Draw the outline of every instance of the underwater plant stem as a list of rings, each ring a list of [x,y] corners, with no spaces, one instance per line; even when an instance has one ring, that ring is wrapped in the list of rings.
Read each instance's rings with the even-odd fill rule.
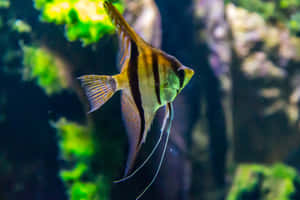
[[[153,149],[146,159],[145,160],[134,172],[127,176],[118,180],[112,181],[115,183],[119,183],[127,180],[134,176],[136,173],[140,171],[143,167],[150,159],[158,147],[161,141],[162,137],[165,127],[166,124],[168,119],[169,119],[169,110],[167,107],[166,110],[165,116],[164,118],[162,127],[160,131],[160,135],[158,140]]]
[[[159,172],[162,165],[162,163],[164,159],[167,147],[168,141],[169,139],[171,126],[173,118],[173,107],[172,103],[167,103],[168,107],[167,107],[169,111],[169,121],[166,133],[167,134],[166,138],[166,142],[165,142],[162,154],[158,167],[154,176],[151,181],[144,190],[140,193],[136,199],[137,200],[139,200],[143,195],[151,186],[153,184],[157,177]]]

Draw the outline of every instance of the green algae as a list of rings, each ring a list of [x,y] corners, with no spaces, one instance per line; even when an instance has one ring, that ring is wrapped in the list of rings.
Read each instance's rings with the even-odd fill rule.
[[[250,1],[244,0],[240,0],[236,1],[233,2],[236,2],[238,6],[245,8],[250,11],[253,12],[259,13],[260,14],[266,19],[273,17],[276,15],[275,10],[275,3],[270,1],[267,2],[262,0],[254,0]]]
[[[258,165],[252,164],[253,165],[241,164],[237,170],[231,190],[226,200],[235,200],[254,199],[277,200],[292,200],[296,192],[295,184],[300,182],[300,178],[296,171],[292,168],[282,164],[276,164],[271,167],[267,167],[262,165]]]
[[[55,56],[47,50],[39,47],[22,45],[23,55],[23,61],[24,69],[23,73],[24,79],[28,81],[31,80],[36,80],[37,84],[49,95],[60,92],[68,86],[64,79],[61,78],[59,74],[59,69],[57,65]]]
[[[273,192],[270,192],[266,193],[265,198],[267,200],[277,200],[275,199],[282,200],[290,200],[292,196],[296,192],[295,183],[298,182],[299,184],[300,179],[297,173],[293,168],[286,166],[282,164],[278,164],[276,165],[275,165],[271,168],[269,178],[264,182],[263,189],[264,191],[268,191],[271,187],[272,191]]]
[[[106,186],[109,185],[105,183],[104,179],[100,177],[94,182],[77,182],[73,184],[70,190],[70,200],[107,200],[109,199],[108,195],[110,190],[109,187]]]
[[[77,182],[72,186],[70,199],[73,200],[85,200],[96,199],[97,189],[96,185],[92,183],[83,183]]]
[[[65,25],[65,35],[69,41],[81,40],[85,46],[86,45],[97,42],[104,35],[113,33],[115,28],[105,11],[102,4],[104,0],[34,0],[35,6],[37,9],[41,11],[41,20],[45,22],[54,23],[58,25]],[[123,12],[124,8],[121,1],[118,1],[114,4],[120,12]]]
[[[300,32],[300,12],[298,12],[292,15],[288,25],[289,25],[290,30],[294,33]]]
[[[0,8],[9,8],[10,6],[10,1],[8,0],[0,0]]]
[[[91,138],[92,131],[90,128],[80,125],[79,124],[67,121],[65,118],[61,118],[58,122],[54,123],[57,130],[57,133],[60,139],[59,142],[60,147],[62,151],[62,155],[64,159],[70,159],[72,158],[81,159],[85,160],[92,156],[94,152],[94,146],[93,142]]]
[[[75,169],[67,170],[62,170],[60,174],[60,176],[64,182],[67,186],[68,189],[69,199],[74,200],[98,200],[108,199],[109,194],[110,190],[110,185],[108,181],[108,179],[106,179],[101,176],[97,176],[93,175],[88,181],[84,181],[82,180],[84,176],[91,177],[91,172],[88,165],[82,162],[78,162],[74,168]]]
[[[259,167],[261,166],[253,165],[254,166],[243,165],[238,168],[234,181],[233,186],[227,198],[227,200],[236,200],[243,199],[243,197],[247,196],[257,188],[259,183],[258,178],[263,172],[263,168]],[[255,171],[254,175],[251,171]]]
[[[232,0],[231,2],[235,3],[236,5],[244,8],[250,11],[251,12],[255,12],[259,14],[265,18],[265,19],[269,19],[271,18],[279,20],[287,20],[290,15],[300,8],[300,0],[282,0],[276,1],[256,0],[251,1],[243,0]]]
[[[21,20],[17,19],[19,20],[15,20],[15,21],[12,25],[12,30],[17,31],[19,33],[28,33],[32,31],[32,30],[31,26],[27,23],[25,21]]]
[[[73,169],[69,170],[62,170],[60,174],[61,178],[65,181],[75,181],[80,179],[85,172],[87,172],[88,168],[88,166],[84,163],[77,163],[77,164]]]
[[[57,122],[51,124],[56,128],[59,139],[59,145],[61,156],[66,162],[75,164],[69,169],[61,169],[60,176],[64,183],[67,189],[70,200],[102,200],[109,199],[110,190],[111,186],[111,178],[100,168],[96,170],[92,168],[92,163],[95,159],[96,155],[96,150],[103,149],[98,145],[94,144],[100,142],[94,142],[94,129],[87,126],[81,125],[74,122],[69,121],[64,118],[60,118]]]

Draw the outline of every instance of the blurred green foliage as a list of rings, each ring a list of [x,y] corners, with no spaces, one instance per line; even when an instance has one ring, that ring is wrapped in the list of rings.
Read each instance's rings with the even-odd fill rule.
[[[299,33],[300,33],[300,11],[296,13],[291,16],[291,20],[289,22],[289,27],[291,31],[292,29],[292,32]]]
[[[71,170],[62,170],[60,174],[61,178],[66,181],[72,181],[80,179],[80,178],[88,169],[87,165],[83,163],[79,163]]]
[[[277,164],[271,167],[266,167],[262,165],[254,165],[256,164],[248,165],[244,164],[240,165],[235,176],[232,188],[226,200],[236,200],[253,199],[276,200],[292,200],[297,194],[296,193],[300,188],[296,189],[296,185],[300,185],[300,178],[296,171],[292,168],[281,164]]]
[[[105,182],[104,181],[100,179],[95,182],[77,182],[72,185],[70,193],[70,200],[107,200],[109,199],[107,193],[108,195],[109,190],[106,186],[108,185],[103,183]]]
[[[231,0],[231,2],[235,3],[236,5],[244,8],[252,12],[255,12],[261,15],[266,20],[273,22],[286,24],[290,29],[292,33],[296,34],[300,34],[300,0],[279,0],[275,1],[263,0],[250,0],[252,1],[244,0]]]
[[[47,22],[51,22],[60,25],[65,23],[65,30],[66,36],[69,41],[74,41],[80,39],[83,43],[85,45],[97,42],[104,34],[114,33],[114,26],[111,22],[102,5],[103,0],[34,0],[36,8],[42,11],[41,20]],[[120,0],[114,4],[121,13],[124,10],[123,5]]]
[[[110,182],[109,178],[103,175],[103,173],[95,172],[91,167],[91,163],[93,159],[95,151],[96,145],[95,147],[93,137],[94,133],[93,129],[73,122],[68,121],[64,118],[62,118],[57,122],[53,124],[57,130],[57,134],[59,138],[59,144],[62,158],[66,161],[70,163],[75,163],[71,169],[67,169],[61,170],[60,175],[66,186],[68,190],[70,200],[103,200],[108,199],[110,190]]]
[[[8,0],[0,0],[0,8],[9,8],[10,6],[10,1]]]
[[[77,159],[85,160],[90,158],[93,154],[94,149],[93,142],[91,138],[91,129],[84,126],[79,125],[75,123],[68,122],[66,119],[62,118],[54,125],[57,129],[57,133],[60,139],[59,142],[60,147],[62,151],[62,154],[63,158],[69,160],[74,158]]]
[[[66,83],[59,75],[59,70],[56,64],[55,56],[45,49],[38,47],[22,45],[23,55],[23,60],[24,70],[23,74],[25,80],[29,80],[36,79],[38,85],[45,90],[48,95],[59,92],[68,86]]]
[[[30,30],[32,30],[30,25],[25,22],[26,21],[20,20],[18,19],[17,21],[16,19],[12,25],[12,29],[18,32],[19,33],[28,33],[32,31]]]
[[[76,182],[72,187],[71,191],[71,195],[70,199],[73,200],[89,200],[96,199],[96,196],[95,196],[97,188],[95,184],[91,183],[84,183]]]

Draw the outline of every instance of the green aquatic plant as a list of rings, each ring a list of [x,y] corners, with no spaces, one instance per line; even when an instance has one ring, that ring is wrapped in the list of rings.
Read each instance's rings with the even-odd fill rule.
[[[298,33],[299,32],[300,34],[300,12],[298,12],[292,15],[288,25],[289,25],[290,30],[294,33]]]
[[[60,174],[61,178],[65,181],[75,181],[80,179],[85,172],[87,172],[88,168],[88,166],[84,163],[77,163],[75,167],[73,169],[69,170],[62,170]]]
[[[10,6],[10,1],[8,0],[0,0],[0,8],[9,8]]]
[[[227,198],[227,200],[232,200],[255,199],[260,196],[260,199],[271,200],[292,200],[295,195],[297,191],[296,187],[300,182],[300,178],[296,171],[292,168],[282,164],[277,164],[271,167],[267,167],[262,165],[249,165],[243,164],[238,167],[234,180],[233,185]]]
[[[70,199],[73,200],[85,200],[98,199],[97,197],[96,199],[97,191],[97,187],[95,184],[91,183],[82,183],[78,182],[74,184],[73,185],[71,189]]]
[[[282,9],[294,9],[300,6],[300,1],[298,0],[281,0],[277,1],[279,2],[279,7]]]
[[[23,60],[24,70],[23,74],[25,80],[31,80],[35,79],[40,87],[43,88],[48,95],[59,92],[66,88],[67,86],[66,80],[60,77],[60,71],[57,65],[56,59],[54,55],[49,51],[43,48],[31,46],[22,45],[23,55]]]
[[[97,178],[95,182],[77,182],[72,185],[69,195],[70,195],[70,200],[108,200],[109,198],[109,193],[110,189],[103,179],[103,178],[99,177],[101,178]]]
[[[239,6],[245,8],[250,11],[252,12],[256,12],[260,14],[266,19],[270,18],[271,17],[275,17],[273,16],[277,14],[275,12],[274,14],[275,8],[275,2],[272,1],[256,0],[249,1],[245,0],[235,0],[237,1],[232,1],[234,2]]]
[[[109,196],[111,185],[111,179],[103,173],[103,169],[100,169],[100,171],[96,171],[91,168],[91,164],[95,158],[96,148],[98,152],[100,148],[99,143],[95,144],[94,137],[94,129],[87,126],[81,125],[74,122],[69,121],[64,118],[62,118],[55,123],[52,123],[56,129],[59,140],[59,144],[61,155],[64,161],[75,164],[71,169],[61,169],[60,176],[67,188],[70,200],[104,200],[109,198]]]
[[[68,160],[69,159],[74,158],[84,160],[89,158],[93,155],[94,151],[94,145],[92,139],[92,129],[72,122],[67,121],[65,118],[61,118],[58,122],[54,123],[57,130],[57,134],[59,138],[60,138],[59,143],[63,158]]]
[[[65,34],[69,41],[74,41],[80,39],[83,43],[85,45],[97,42],[102,36],[106,34],[113,33],[115,28],[106,13],[102,5],[103,0],[34,0],[36,8],[41,11],[41,21],[47,22],[54,23],[58,25],[65,25]],[[124,8],[120,0],[116,1],[115,5],[120,12],[123,12]]]
[[[285,166],[286,165],[281,164],[277,164],[271,168],[271,170],[269,178],[265,181],[264,185],[265,191],[269,188],[273,188],[273,192],[270,192],[267,196],[266,194],[266,199],[271,200],[271,199],[288,200],[292,199],[292,195],[294,195],[296,191],[295,183],[299,184],[300,183],[300,179],[297,173],[293,168]]]
[[[12,30],[17,31],[19,33],[27,33],[31,32],[32,29],[30,25],[24,21],[19,19],[17,21],[16,19],[12,25]]]
[[[86,163],[82,162],[78,162],[73,169],[69,170],[62,170],[60,174],[60,176],[68,188],[68,192],[71,200],[101,200],[106,199],[109,195],[110,189],[108,180],[100,177],[98,176],[91,176],[92,172],[91,174],[89,167]],[[84,176],[91,177],[89,181],[84,181],[82,180]]]
[[[228,197],[227,200],[236,200],[243,199],[242,196],[246,196],[252,192],[258,187],[259,181],[259,177],[263,174],[264,170],[264,168],[260,166],[256,165],[251,166],[245,165],[239,167],[235,176],[235,177],[232,188]],[[253,175],[253,171],[255,172]]]

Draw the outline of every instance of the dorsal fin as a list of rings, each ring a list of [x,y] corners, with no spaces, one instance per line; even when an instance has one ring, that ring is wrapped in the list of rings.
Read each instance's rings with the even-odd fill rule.
[[[122,68],[122,67],[126,65],[124,65],[126,60],[128,61],[130,58],[131,47],[131,43],[130,38],[123,32],[121,32],[118,34],[119,38],[119,47],[120,47],[118,55],[118,59],[120,68]]]
[[[119,53],[118,58],[119,62],[119,66],[121,70],[124,68],[126,61],[130,60],[130,56],[132,43],[139,49],[141,45],[146,44],[144,41],[134,30],[126,21],[122,15],[119,12],[112,4],[112,3],[108,1],[104,1],[103,5],[107,13],[111,19],[112,21],[116,26],[117,31],[119,40]]]
[[[124,18],[117,9],[113,6],[111,2],[107,1],[104,1],[103,5],[106,10],[107,13],[111,19],[114,24],[116,25],[119,35],[121,35],[122,32],[127,35],[130,39],[132,41],[136,43],[137,43],[137,47],[139,43],[144,43],[144,41],[141,37],[137,35],[133,28],[128,24]]]

